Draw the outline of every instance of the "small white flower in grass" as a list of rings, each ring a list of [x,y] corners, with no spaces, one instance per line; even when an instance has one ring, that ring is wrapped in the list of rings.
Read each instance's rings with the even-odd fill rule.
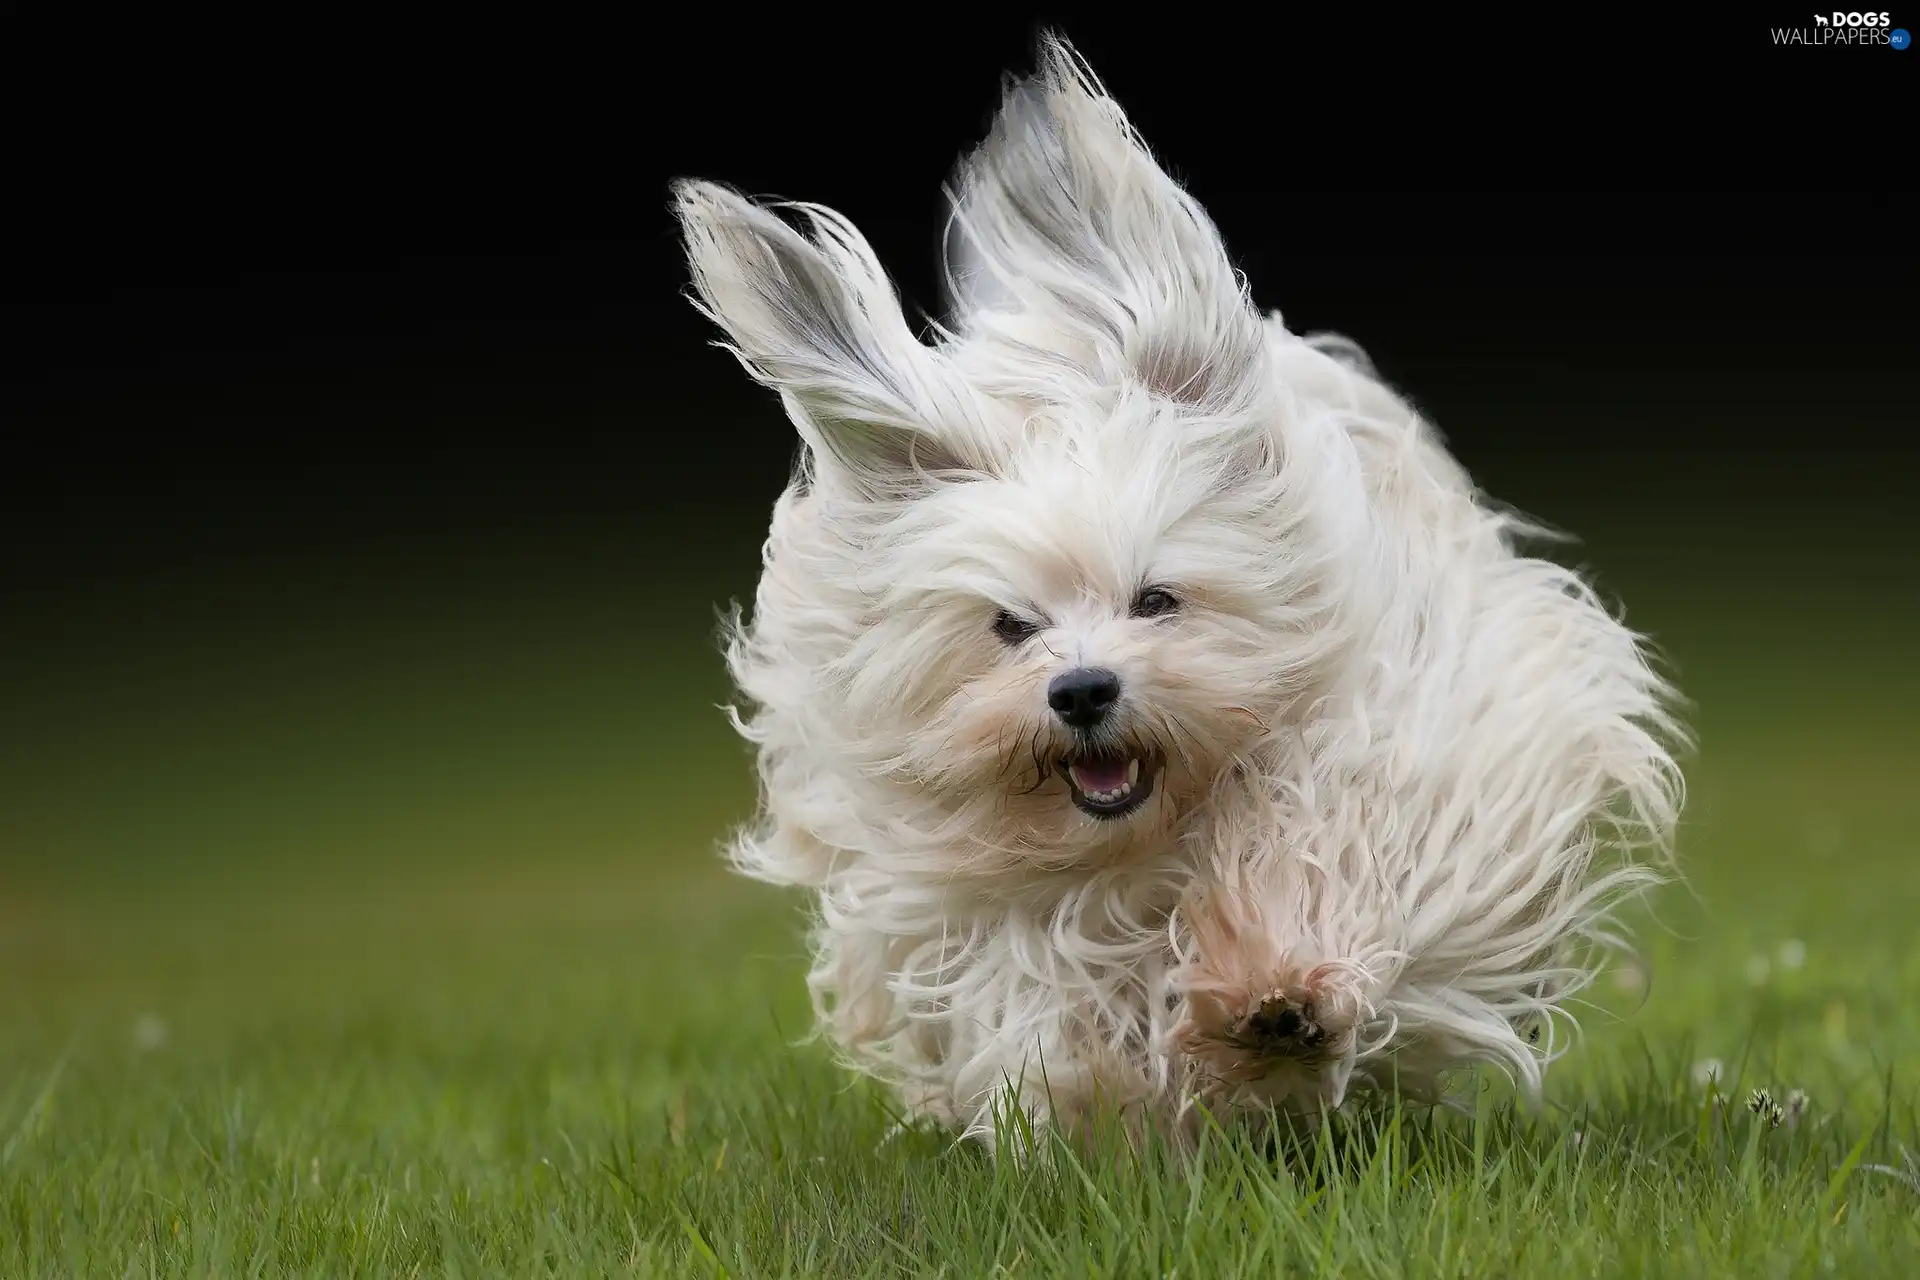
[[[1747,1108],[1761,1118],[1772,1128],[1777,1128],[1783,1123],[1786,1114],[1783,1108],[1775,1102],[1770,1092],[1765,1089],[1757,1088],[1751,1092],[1747,1101]]]
[[[1766,984],[1771,972],[1771,963],[1764,954],[1754,954],[1747,961],[1745,970],[1747,979],[1750,984],[1757,986]]]
[[[135,1020],[132,1032],[132,1037],[135,1048],[143,1052],[154,1051],[164,1046],[169,1037],[169,1027],[158,1015],[148,1013]]]
[[[1724,1064],[1718,1058],[1706,1058],[1696,1063],[1691,1071],[1695,1084],[1703,1087],[1717,1085],[1724,1077]]]
[[[1789,939],[1782,943],[1777,952],[1777,960],[1781,968],[1787,970],[1797,970],[1804,965],[1806,958],[1806,946],[1800,939]]]
[[[1569,1135],[1569,1139],[1571,1144],[1576,1150],[1582,1148],[1586,1139],[1586,1135],[1583,1129],[1573,1129]]]
[[[1804,1090],[1796,1088],[1789,1091],[1784,1106],[1785,1121],[1789,1129],[1795,1128],[1806,1108],[1808,1099]]]

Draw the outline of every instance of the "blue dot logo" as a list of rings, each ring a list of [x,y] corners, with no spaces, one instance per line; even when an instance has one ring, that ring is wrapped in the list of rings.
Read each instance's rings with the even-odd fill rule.
[[[1906,50],[1910,44],[1910,35],[1905,28],[1891,30],[1888,37],[1890,46],[1897,50]]]

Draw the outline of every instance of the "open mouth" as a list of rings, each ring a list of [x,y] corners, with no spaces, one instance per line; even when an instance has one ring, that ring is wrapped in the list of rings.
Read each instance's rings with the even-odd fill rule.
[[[1074,803],[1088,815],[1104,819],[1120,818],[1134,812],[1151,797],[1159,769],[1158,759],[1148,756],[1132,756],[1116,753],[1091,753],[1067,758],[1060,763],[1060,772],[1067,782]]]

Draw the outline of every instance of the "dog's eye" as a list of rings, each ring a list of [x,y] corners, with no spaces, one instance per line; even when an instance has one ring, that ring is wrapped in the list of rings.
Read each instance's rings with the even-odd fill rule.
[[[1172,594],[1163,589],[1153,588],[1141,592],[1133,601],[1130,612],[1134,618],[1152,618],[1174,612],[1180,607],[1179,602]]]
[[[993,629],[997,637],[1009,645],[1019,644],[1037,633],[1038,627],[1030,621],[1009,612],[1003,611],[997,615],[993,624]]]

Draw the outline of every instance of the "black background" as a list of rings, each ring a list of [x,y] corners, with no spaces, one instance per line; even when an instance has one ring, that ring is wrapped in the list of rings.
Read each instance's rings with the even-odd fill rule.
[[[665,183],[686,174],[836,206],[864,227],[912,304],[932,308],[943,178],[985,128],[1003,72],[1030,66],[1033,18],[845,23],[703,14],[616,39],[584,31],[464,50],[457,42],[323,54],[295,28],[258,32],[255,58],[186,50],[80,83],[38,114],[24,180],[5,293],[4,605],[16,619],[76,591],[176,574],[281,576],[313,557],[505,546],[532,560],[595,557],[695,583],[718,562],[733,593],[791,457],[791,434],[769,398],[749,387],[686,301]],[[1774,50],[1742,27],[1737,49],[1619,38],[1570,26],[1512,46],[1442,23],[1363,40],[1349,20],[1311,14],[1289,27],[1188,29],[1162,20],[1063,21],[1158,153],[1213,212],[1262,305],[1280,307],[1294,327],[1348,332],[1431,414],[1490,490],[1543,514],[1628,530],[1654,510],[1737,535],[1778,533],[1823,561],[1904,539],[1915,338],[1914,196],[1906,191],[1783,193],[1751,188],[1898,174],[1868,149],[1821,146],[1821,119],[1869,120],[1910,83],[1907,60],[1888,51]],[[1691,179],[1728,190],[1631,195],[1557,189],[1584,185],[1679,185]]]

